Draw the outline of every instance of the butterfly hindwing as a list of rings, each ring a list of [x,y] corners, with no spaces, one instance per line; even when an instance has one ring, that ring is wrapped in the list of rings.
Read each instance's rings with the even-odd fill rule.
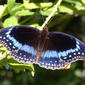
[[[29,62],[34,63],[36,60],[37,50],[38,46],[38,42],[40,34],[40,31],[37,29],[32,27],[22,26],[12,26],[14,27],[10,27],[6,29],[2,29],[0,32],[0,43],[6,47],[8,51],[9,50],[12,57],[20,62],[28,63]]]
[[[61,69],[65,68],[68,64],[70,64],[75,61],[78,60],[80,60],[85,59],[85,45],[80,41],[74,37],[66,34],[65,33],[55,32],[50,32],[46,38],[45,44],[44,44],[40,59],[39,60],[39,65],[42,67],[44,67],[48,69]]]

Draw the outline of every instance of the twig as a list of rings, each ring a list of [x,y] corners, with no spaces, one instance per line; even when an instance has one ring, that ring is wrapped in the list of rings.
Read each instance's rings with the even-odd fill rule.
[[[55,6],[54,10],[52,12],[46,19],[42,26],[41,25],[40,30],[42,30],[44,28],[51,18],[55,13],[57,10],[57,9],[61,3],[62,1],[63,0],[58,0],[58,1]]]

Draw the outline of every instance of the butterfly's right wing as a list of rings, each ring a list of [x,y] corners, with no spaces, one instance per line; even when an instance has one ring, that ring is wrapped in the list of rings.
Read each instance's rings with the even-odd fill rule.
[[[52,70],[57,69],[64,69],[69,68],[68,66],[73,62],[77,61],[78,60],[85,60],[85,44],[81,42],[81,41],[74,37],[70,35],[64,33],[56,32],[50,32],[46,38],[45,45],[44,43],[43,49],[41,53],[41,56],[38,63],[39,63],[40,66],[48,69],[54,69]]]
[[[38,44],[40,33],[41,32],[37,29],[32,27],[22,26],[11,26],[13,27],[9,27],[5,29],[1,29],[0,32],[0,44],[4,45],[3,46],[7,48],[7,49],[10,53],[13,58],[20,62],[29,63],[27,62],[35,63],[36,62],[36,58],[37,54]]]

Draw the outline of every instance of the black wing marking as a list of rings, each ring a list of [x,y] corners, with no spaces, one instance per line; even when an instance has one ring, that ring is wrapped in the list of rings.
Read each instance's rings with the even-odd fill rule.
[[[2,29],[0,32],[0,43],[6,47],[8,51],[9,49],[11,56],[15,59],[20,62],[28,63],[29,62],[34,63],[36,60],[37,53],[38,43],[39,38],[40,34],[40,31],[37,29],[32,27],[22,26],[12,26],[14,27],[10,27],[6,29]]]

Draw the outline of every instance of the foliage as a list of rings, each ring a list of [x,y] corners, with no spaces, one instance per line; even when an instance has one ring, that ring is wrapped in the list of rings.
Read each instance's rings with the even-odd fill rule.
[[[12,75],[16,74],[13,72],[12,74],[10,69],[12,69],[19,73],[19,74],[13,77],[7,76],[7,78],[12,78],[12,83],[13,81],[14,85],[16,80],[17,84],[16,85],[18,85],[19,81],[23,83],[20,85],[28,85],[28,83],[33,85],[34,83],[34,81],[37,85],[41,84],[42,85],[46,84],[46,85],[50,84],[49,85],[53,84],[54,85],[68,85],[66,84],[73,85],[80,85],[82,76],[82,69],[83,67],[81,62],[73,64],[71,70],[69,70],[53,71],[44,69],[37,66],[35,66],[35,70],[34,72],[34,68],[32,64],[24,64],[17,62],[11,58],[6,56],[9,56],[9,54],[7,50],[4,47],[0,46],[0,69],[2,69],[1,72],[0,76],[3,77],[7,75],[13,74]],[[51,13],[54,8],[54,7],[58,0],[53,1],[47,0],[47,2],[44,2],[44,0],[8,0],[5,4],[4,0],[0,0],[0,27],[6,27],[18,25],[27,25],[35,27],[39,29],[40,27],[43,23],[43,19],[44,19],[51,14]],[[84,15],[85,15],[85,0],[63,0],[57,11],[51,21],[50,20],[48,25],[49,31],[60,31],[69,33],[74,35],[78,37],[78,33],[81,33],[81,26],[80,22],[83,23],[80,21],[80,17]],[[29,73],[26,69],[27,69],[32,73],[33,76],[36,71],[36,73],[34,79],[31,77]],[[5,78],[4,77],[4,82],[6,82],[6,85],[12,85],[8,82],[11,81]],[[5,68],[10,72],[5,72],[5,70],[3,70],[3,66]],[[23,78],[24,77],[25,77],[29,79],[29,81],[28,80]],[[5,85],[2,81],[1,85]],[[26,70],[27,74],[23,73]],[[15,80],[14,82],[13,79]],[[51,78],[51,82],[50,80]],[[22,75],[19,75],[20,74]],[[29,78],[28,77],[29,75]],[[22,80],[24,81],[21,81]]]

